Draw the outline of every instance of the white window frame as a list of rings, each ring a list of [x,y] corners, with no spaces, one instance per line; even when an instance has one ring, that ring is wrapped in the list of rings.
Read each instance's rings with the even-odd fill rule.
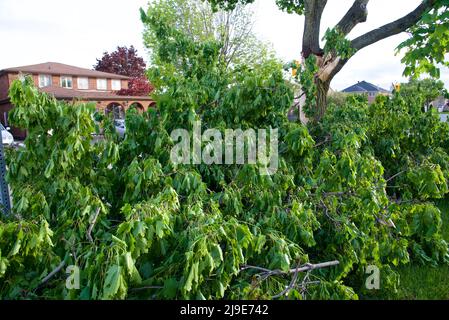
[[[98,78],[97,81],[97,90],[106,91],[107,89],[107,79],[102,78]],[[105,84],[105,87],[101,87],[100,84],[102,82],[106,83]]]
[[[88,90],[89,88],[89,78],[87,77],[78,77],[77,80],[78,89],[83,90]],[[82,81],[86,81],[84,83],[80,82]],[[86,85],[83,87],[82,83]]]
[[[62,88],[69,89],[73,89],[73,77],[71,76],[61,76],[60,80],[60,84]],[[68,81],[66,80],[69,80],[70,79],[71,86],[69,88],[69,86],[65,86],[63,85],[64,79],[67,85],[68,85]]]
[[[47,74],[39,74],[38,76],[39,88],[41,88],[48,87],[52,85],[52,76]],[[44,80],[44,79],[46,80],[48,79],[49,81],[47,85]]]
[[[121,86],[121,80],[116,79],[112,79],[111,82],[111,87],[113,91],[120,91],[122,89]]]

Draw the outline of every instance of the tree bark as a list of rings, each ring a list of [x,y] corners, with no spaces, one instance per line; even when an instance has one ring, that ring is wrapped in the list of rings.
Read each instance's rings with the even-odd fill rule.
[[[352,43],[353,46],[357,51],[377,42],[387,38],[405,31],[420,21],[424,14],[430,10],[435,4],[438,0],[424,0],[416,9],[405,16],[395,21],[385,25],[377,29],[371,31],[353,40]]]
[[[316,81],[317,94],[316,101],[315,121],[318,122],[323,118],[327,108],[327,97],[330,87],[330,81],[326,81],[324,82],[317,78]]]
[[[307,59],[311,55],[318,56],[321,62],[324,54],[324,50],[320,46],[320,31],[322,14],[327,4],[327,0],[304,0],[305,13],[304,34],[303,33],[302,53],[303,59]],[[325,110],[327,90],[325,94],[321,93],[319,98],[321,107],[322,107],[322,111],[317,110],[317,114]],[[300,105],[300,116],[303,115],[303,106]],[[304,121],[301,116],[300,117],[302,122],[307,123],[309,119],[305,118]],[[321,92],[326,88],[323,86]]]
[[[320,47],[320,36],[321,18],[325,7],[327,3],[327,0],[305,0],[304,4],[305,6],[305,19],[303,39],[303,51],[302,53],[304,58],[308,57],[312,54],[318,55],[322,55],[323,51]]]
[[[337,25],[336,28],[338,28],[344,35],[348,35],[358,23],[366,22],[368,14],[367,7],[369,0],[355,0],[353,5]]]

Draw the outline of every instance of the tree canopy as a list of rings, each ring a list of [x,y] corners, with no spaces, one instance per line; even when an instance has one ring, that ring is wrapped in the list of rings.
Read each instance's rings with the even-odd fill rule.
[[[419,96],[423,98],[423,105],[429,107],[430,103],[439,97],[447,97],[448,93],[442,81],[430,78],[418,80],[413,78],[407,83],[401,84],[400,89],[402,95],[414,95],[419,94]]]
[[[97,59],[97,63],[94,67],[95,70],[105,72],[112,73],[125,76],[130,77],[128,88],[123,88],[116,94],[131,96],[146,96],[151,92],[152,88],[151,84],[148,81],[145,74],[146,68],[146,64],[143,58],[139,56],[136,49],[132,46],[128,48],[127,46],[121,47],[120,46],[112,53],[105,52],[101,58],[102,59]]]
[[[248,64],[259,63],[264,60],[269,59],[273,52],[269,45],[259,40],[253,32],[254,17],[252,8],[238,4],[230,11],[218,10],[214,12],[209,4],[202,0],[158,0],[150,3],[147,9],[148,14],[152,11],[156,11],[177,25],[177,30],[182,32],[189,38],[196,41],[208,41],[215,40],[221,44],[219,51],[222,62],[229,67],[241,64]],[[157,48],[157,39],[153,33],[151,27],[144,21],[145,30],[144,35],[144,42],[146,46],[151,52]]]
[[[98,71],[108,72],[130,77],[134,77],[136,78],[145,76],[146,64],[143,58],[138,55],[137,51],[134,46],[126,47],[127,46],[122,47],[118,46],[114,52],[104,52],[102,57],[98,59],[94,69]]]

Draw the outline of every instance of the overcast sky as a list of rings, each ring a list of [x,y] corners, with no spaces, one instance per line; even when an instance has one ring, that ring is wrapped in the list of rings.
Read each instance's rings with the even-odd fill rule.
[[[0,56],[0,70],[5,68],[51,61],[69,64],[87,68],[91,68],[104,51],[112,51],[119,45],[134,45],[142,55],[147,56],[142,43],[142,27],[139,14],[139,7],[146,7],[148,0],[83,0],[71,1],[49,0],[0,0],[0,37],[2,44]],[[394,56],[394,48],[407,37],[406,33],[380,42],[357,53],[333,81],[332,88],[340,90],[364,79],[389,90],[392,82],[404,80],[401,76],[404,67],[400,62],[400,56]],[[255,6],[256,14],[255,31],[260,38],[271,42],[279,57],[287,62],[300,57],[303,26],[303,18],[296,15],[289,15],[278,10],[274,0],[258,0]],[[415,8],[421,0],[371,0],[368,7],[369,13],[368,21],[356,27],[350,35],[351,38],[396,19]],[[323,18],[322,32],[336,24],[352,4],[354,0],[329,0]],[[449,69],[443,69],[442,78],[449,88]]]

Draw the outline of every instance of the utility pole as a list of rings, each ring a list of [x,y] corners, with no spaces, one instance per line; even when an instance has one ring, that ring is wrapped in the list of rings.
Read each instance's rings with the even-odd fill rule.
[[[4,150],[3,141],[3,137],[1,133],[0,135],[0,187],[1,191],[0,189],[1,205],[0,203],[2,213],[6,216],[10,215],[11,209],[11,203],[10,198],[9,187],[6,181],[6,166]]]

